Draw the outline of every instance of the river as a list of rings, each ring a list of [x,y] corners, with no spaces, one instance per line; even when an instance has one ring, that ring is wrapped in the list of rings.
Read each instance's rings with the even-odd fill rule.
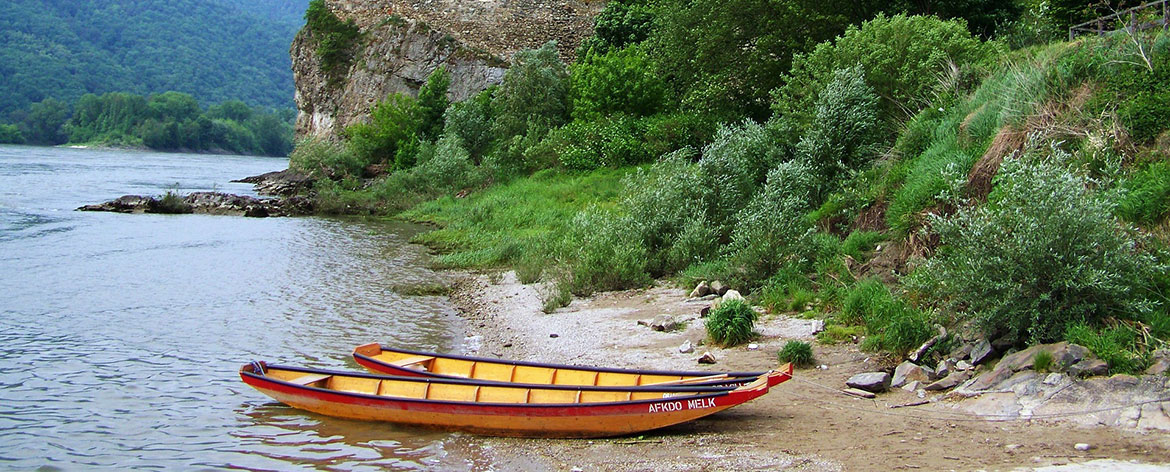
[[[97,468],[141,469],[358,470],[460,468],[460,462],[443,449],[445,434],[384,424],[340,420],[289,409],[241,383],[236,370],[251,359],[320,367],[359,369],[348,356],[352,347],[372,340],[409,348],[451,350],[462,341],[462,326],[445,297],[400,297],[391,286],[436,281],[441,276],[425,268],[426,251],[406,242],[422,228],[398,222],[310,217],[257,219],[231,216],[121,214],[72,211],[80,205],[105,201],[122,195],[211,190],[252,195],[251,186],[228,181],[286,167],[287,159],[11,146],[0,146],[0,435],[0,469],[71,470]]]

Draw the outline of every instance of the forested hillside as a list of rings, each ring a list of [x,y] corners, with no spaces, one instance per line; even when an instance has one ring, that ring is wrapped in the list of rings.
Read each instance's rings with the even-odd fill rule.
[[[0,3],[0,120],[19,109],[48,98],[75,104],[86,93],[128,92],[143,95],[173,91],[191,94],[204,106],[229,100],[241,100],[249,104],[277,108],[292,107],[293,88],[288,47],[299,26],[307,0],[139,0],[8,0]]]

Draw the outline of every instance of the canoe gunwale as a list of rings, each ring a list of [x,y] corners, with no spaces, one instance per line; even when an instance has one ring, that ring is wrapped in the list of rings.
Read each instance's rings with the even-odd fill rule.
[[[362,400],[372,401],[384,404],[398,402],[417,404],[480,408],[487,410],[503,408],[564,408],[568,407],[579,408],[595,408],[618,407],[659,403],[685,401],[728,396],[739,389],[717,390],[704,390],[695,395],[670,397],[668,398],[609,402],[573,403],[514,403],[478,402],[424,399],[370,394],[346,391],[303,385],[270,377],[241,369],[239,373],[244,379],[245,383],[252,384],[248,381],[249,377],[260,383],[281,387],[281,391],[314,393],[318,396],[337,395]],[[403,377],[374,376],[372,377],[394,380],[406,380],[429,383],[430,379]],[[509,386],[515,388],[529,388],[522,384],[499,385],[493,384],[489,386]],[[482,382],[464,382],[464,384],[477,384]],[[768,389],[766,381],[760,388]],[[272,366],[285,371],[286,367]],[[620,391],[629,391],[629,389],[610,389]],[[533,384],[533,388],[544,388]]]
[[[366,360],[371,363],[391,367],[398,370],[410,370],[400,366],[393,365],[358,352],[360,348],[376,345],[380,351],[387,351],[403,353],[421,356],[426,356],[505,365],[560,369],[586,370],[606,373],[698,377],[722,374],[732,378],[750,378],[762,376],[769,373],[765,371],[751,372],[718,372],[694,371],[643,370],[571,365],[485,358],[471,356],[448,354],[439,354],[430,352],[401,349],[388,349],[379,343],[371,343],[354,348],[353,355],[357,359]],[[424,371],[414,371],[420,376],[437,378],[464,379],[463,377]]]

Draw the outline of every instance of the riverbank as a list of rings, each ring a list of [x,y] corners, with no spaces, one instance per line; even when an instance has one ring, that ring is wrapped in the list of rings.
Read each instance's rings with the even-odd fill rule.
[[[911,407],[889,408],[919,401],[916,394],[896,389],[871,401],[847,396],[836,391],[851,375],[881,368],[875,360],[852,344],[829,346],[814,344],[818,363],[827,367],[797,371],[794,380],[780,385],[765,397],[712,417],[630,438],[585,441],[488,438],[460,434],[448,444],[452,453],[469,457],[468,462],[504,470],[776,470],[1001,470],[1082,463],[1100,459],[1156,463],[1170,456],[1170,437],[1116,428],[1085,427],[1073,422],[1014,421],[996,422],[977,417],[961,405],[968,400],[939,401]],[[707,350],[719,361],[709,370],[762,370],[776,366],[776,353],[789,338],[811,340],[815,321],[768,315],[756,326],[761,335],[757,349],[697,346],[695,353],[680,353],[678,347],[686,341],[696,344],[705,336],[698,311],[709,302],[687,299],[684,290],[660,286],[649,289],[602,293],[590,298],[579,299],[551,314],[543,314],[539,285],[521,285],[511,272],[499,276],[471,275],[458,284],[451,297],[465,319],[468,332],[467,351],[482,356],[638,368],[701,369],[694,359]],[[638,323],[664,314],[683,320],[686,327],[672,332],[655,331]],[[1118,461],[1104,470],[1122,470],[1132,464]],[[1079,442],[1092,446],[1087,452],[1074,448]]]

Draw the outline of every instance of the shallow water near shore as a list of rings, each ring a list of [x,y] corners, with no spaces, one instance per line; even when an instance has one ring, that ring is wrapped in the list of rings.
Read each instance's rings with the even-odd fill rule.
[[[409,348],[451,350],[462,338],[461,323],[445,297],[400,297],[391,286],[436,281],[442,276],[424,268],[425,250],[405,242],[422,228],[407,224],[364,219],[297,218],[256,219],[230,216],[90,213],[72,209],[129,194],[159,195],[170,189],[184,192],[211,190],[252,195],[250,184],[229,184],[229,180],[285,168],[288,160],[251,157],[0,146],[0,445],[0,469],[76,469],[83,468],[296,470],[328,468],[332,470],[462,468],[443,448],[444,433],[328,418],[281,406],[240,382],[236,369],[252,359],[319,367],[358,369],[348,355],[353,346],[374,340]]]

